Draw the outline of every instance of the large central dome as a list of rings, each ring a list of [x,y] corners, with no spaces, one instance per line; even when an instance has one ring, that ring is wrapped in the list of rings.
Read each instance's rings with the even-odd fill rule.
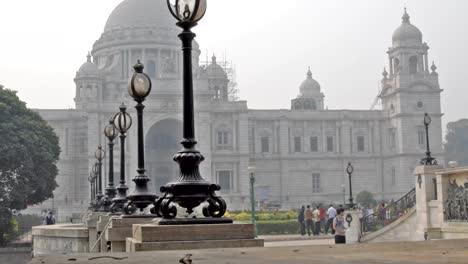
[[[168,8],[166,0],[125,0],[114,9],[107,21],[104,31],[105,32],[117,29],[139,27],[137,28],[148,27],[175,27],[176,20],[172,17]]]

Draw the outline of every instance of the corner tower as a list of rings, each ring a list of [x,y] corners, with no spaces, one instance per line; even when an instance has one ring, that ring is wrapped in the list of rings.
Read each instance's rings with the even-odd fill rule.
[[[442,129],[441,120],[442,114],[441,110],[440,95],[442,91],[439,86],[438,75],[434,64],[429,68],[428,46],[423,40],[423,35],[419,29],[410,22],[410,17],[405,8],[401,25],[394,31],[392,39],[393,45],[388,49],[389,63],[389,72],[385,69],[383,73],[381,96],[384,113],[388,121],[388,137],[386,151],[389,158],[384,174],[387,178],[384,184],[387,188],[387,192],[402,193],[407,192],[414,185],[413,181],[412,170],[419,162],[423,158],[426,145],[423,121],[424,113],[428,112],[432,119],[432,123],[430,127],[430,139],[431,149],[436,157],[442,162]]]

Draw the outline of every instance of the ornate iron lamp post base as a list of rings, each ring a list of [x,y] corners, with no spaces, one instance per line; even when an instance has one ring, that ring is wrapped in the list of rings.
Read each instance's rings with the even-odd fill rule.
[[[127,203],[127,193],[128,187],[125,185],[121,184],[116,188],[117,192],[116,197],[112,199],[112,203],[110,207],[110,211],[113,213],[120,212],[124,212],[123,208],[124,210],[125,203]]]
[[[156,202],[155,207],[152,212],[167,219],[172,219],[176,217],[177,213],[177,208],[171,203],[175,203],[184,208],[188,214],[193,213],[193,209],[205,202],[209,203],[203,209],[203,215],[206,217],[221,218],[225,213],[227,208],[224,199],[214,193],[221,189],[219,185],[211,183],[203,179],[199,171],[199,165],[204,159],[203,155],[198,151],[194,149],[196,141],[185,140],[182,144],[184,145],[184,149],[176,154],[174,160],[180,165],[180,176],[178,180],[161,187],[161,192],[166,194]]]
[[[108,187],[105,191],[105,195],[102,201],[103,211],[108,212],[110,212],[110,209],[112,205],[112,201],[116,195],[116,190],[115,188]]]
[[[438,165],[438,164],[436,159],[430,156],[430,155],[429,153],[428,157],[422,159],[420,163],[422,165]]]

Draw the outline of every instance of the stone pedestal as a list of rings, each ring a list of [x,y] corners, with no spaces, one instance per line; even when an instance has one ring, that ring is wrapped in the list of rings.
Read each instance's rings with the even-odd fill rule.
[[[188,225],[162,225],[156,224],[133,225],[133,237],[126,239],[126,252],[151,251],[174,250],[196,249],[219,248],[263,247],[264,243],[263,239],[255,239],[254,234],[254,226],[251,224],[210,224]]]
[[[346,222],[346,227],[349,229],[346,233],[346,242],[347,244],[351,244],[358,243],[359,241],[360,227],[361,229],[360,222],[360,212],[356,210],[352,210],[348,211],[345,211],[345,218],[348,214],[351,215],[352,219],[351,223],[348,226],[348,222]]]
[[[88,229],[82,224],[59,224],[57,225],[51,225],[37,226],[32,228],[33,244],[33,252],[34,256],[68,254],[85,253],[89,251],[88,236]]]
[[[132,231],[132,226],[135,224],[146,224],[151,222],[154,218],[154,216],[146,216],[124,217],[120,216],[120,217],[110,219],[109,227],[104,231],[105,239],[110,245],[110,251],[114,253],[115,252],[126,252],[126,238],[131,238],[133,234]]]
[[[431,228],[436,227],[436,223],[432,223],[431,218],[431,213],[435,214],[437,212],[431,211],[430,205],[431,201],[437,200],[436,189],[435,182],[436,176],[435,172],[442,169],[444,167],[440,165],[423,165],[415,168],[414,174],[415,176],[416,202],[417,222],[414,238],[414,240],[424,240],[424,233]]]

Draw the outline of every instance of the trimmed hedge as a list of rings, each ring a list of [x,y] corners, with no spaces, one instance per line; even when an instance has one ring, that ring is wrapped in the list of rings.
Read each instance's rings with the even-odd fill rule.
[[[286,220],[282,221],[262,221],[256,222],[258,234],[261,235],[268,235],[289,234],[300,234],[300,226],[298,222],[296,221],[289,221]]]

